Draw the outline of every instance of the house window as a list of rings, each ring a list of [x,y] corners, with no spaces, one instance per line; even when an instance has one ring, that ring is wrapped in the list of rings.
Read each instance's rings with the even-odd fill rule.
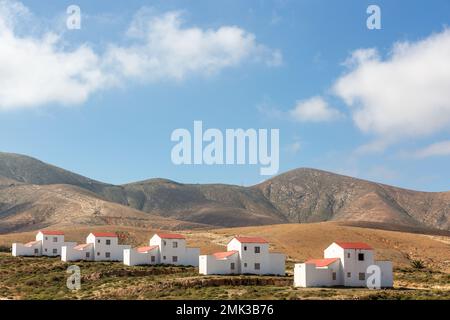
[[[167,246],[165,245],[167,244],[165,240],[163,240],[163,246]]]
[[[86,252],[86,258],[89,258],[90,257],[90,253],[88,252]]]
[[[58,240],[58,238],[57,237],[53,237],[53,242],[57,242]]]
[[[111,255],[110,252],[105,252],[105,256],[106,258],[110,258]]]
[[[100,252],[97,252],[97,256],[100,256]]]
[[[247,268],[247,263],[244,263],[244,268]]]
[[[347,278],[350,278],[351,276],[351,272],[347,272]]]
[[[244,246],[244,251],[248,250],[247,249],[247,246]]]
[[[98,238],[97,243],[100,243],[100,239],[99,240]]]
[[[260,247],[258,246],[257,245],[254,249],[254,251],[256,254],[260,253]]]
[[[177,242],[173,242],[173,248],[177,248],[178,247],[178,243]]]
[[[48,251],[46,247],[45,250],[46,253]]]
[[[109,240],[106,240],[106,245],[111,245],[111,240],[107,239]]]
[[[166,256],[163,256],[163,260],[166,260]]]
[[[359,280],[363,281],[364,279],[365,281],[365,273],[359,273]]]
[[[155,256],[151,256],[151,262],[155,262]]]
[[[36,254],[38,254],[38,249],[36,247],[34,250],[35,255]]]
[[[52,251],[53,254],[57,254],[58,252],[56,248],[55,247]]]
[[[178,257],[177,256],[173,256],[172,258],[172,262],[177,262],[178,261]]]
[[[336,272],[333,272],[332,275],[332,280],[335,281],[337,277]]]
[[[48,240],[48,237],[45,237],[45,240]]]
[[[230,269],[233,270],[235,270],[235,263],[231,263],[230,265]]]
[[[347,258],[350,258],[350,253],[347,253]]]
[[[254,266],[255,270],[260,270],[260,263],[255,263]]]
[[[358,260],[360,261],[364,261],[364,253],[359,253],[358,256]]]

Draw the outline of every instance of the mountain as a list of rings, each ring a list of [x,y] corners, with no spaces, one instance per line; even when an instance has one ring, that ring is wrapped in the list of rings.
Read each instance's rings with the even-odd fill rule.
[[[138,215],[144,219],[172,219],[171,223],[179,222],[192,223],[191,227],[201,227],[207,225],[217,227],[227,227],[327,221],[341,221],[364,224],[370,223],[391,228],[396,226],[420,229],[426,228],[450,230],[450,192],[422,192],[403,189],[314,169],[305,168],[293,170],[275,177],[255,186],[247,187],[219,184],[183,184],[164,179],[154,179],[118,186],[99,182],[53,166],[29,157],[15,154],[0,153],[0,232],[5,230],[4,219],[19,219],[13,217],[33,211],[36,219],[41,215],[48,217],[45,221],[55,223],[62,221],[70,223],[76,207],[80,208],[81,204],[59,210],[55,204],[60,202],[62,198],[66,199],[64,203],[70,203],[99,201],[105,206],[116,206],[112,211],[125,222],[128,216]],[[94,224],[99,222],[92,210],[85,213],[80,221]],[[22,220],[21,228],[26,228],[26,221]],[[55,188],[63,193],[55,193]]]
[[[0,233],[5,233],[16,231],[36,230],[50,226],[57,227],[71,227],[78,225],[96,226],[101,225],[116,225],[142,227],[149,227],[163,229],[191,229],[208,227],[201,224],[179,221],[173,219],[151,215],[138,210],[105,200],[93,193],[75,186],[58,184],[46,185],[33,185],[21,183],[9,183],[5,185],[0,178]]]
[[[424,226],[446,230],[450,230],[450,192],[422,192],[403,189],[314,169],[296,169],[268,180],[254,187],[262,192],[268,201],[291,222],[313,222],[333,220],[338,221],[353,221],[386,223],[411,226]]]
[[[17,154],[0,152],[0,177],[27,184],[40,185],[63,184],[76,186],[80,188],[85,189],[102,196],[115,199],[115,202],[126,204],[126,199],[122,198],[124,194],[121,187],[108,184],[97,181],[71,172],[49,164],[28,156]]]

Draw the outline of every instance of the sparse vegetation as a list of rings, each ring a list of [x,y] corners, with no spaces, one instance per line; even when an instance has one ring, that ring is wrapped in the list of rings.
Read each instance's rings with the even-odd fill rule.
[[[351,288],[292,288],[292,277],[226,276],[199,276],[197,269],[192,267],[154,266],[128,267],[120,263],[98,262],[74,262],[81,268],[82,284],[81,290],[73,292],[66,288],[67,274],[66,269],[69,265],[56,258],[39,257],[35,258],[15,258],[6,253],[0,253],[0,298],[5,299],[222,299],[359,299],[450,299],[450,274],[428,269],[405,268],[395,270],[395,289],[375,290]]]
[[[417,269],[424,269],[425,267],[425,265],[423,261],[419,259],[413,259],[412,261],[411,259],[411,264],[412,268]]]

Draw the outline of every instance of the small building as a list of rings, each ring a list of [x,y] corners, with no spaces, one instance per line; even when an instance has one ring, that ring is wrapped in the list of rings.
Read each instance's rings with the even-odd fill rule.
[[[260,274],[285,275],[285,255],[280,253],[269,253],[269,244],[265,239],[258,237],[248,237],[236,236],[227,243],[227,251],[223,252],[219,252],[209,255],[201,255],[199,258],[199,273],[204,275],[215,274]]]
[[[12,243],[12,256],[57,256],[61,255],[62,247],[68,245],[68,246],[76,244],[74,242],[65,242],[64,233],[60,231],[40,230],[37,234],[34,241],[29,242],[24,244],[20,243]]]
[[[124,264],[131,266],[138,265],[161,264],[184,265],[198,266],[200,248],[191,248],[186,246],[186,237],[180,234],[168,233],[157,233],[149,240],[149,246],[147,246],[131,249],[124,250]]]
[[[124,249],[129,249],[130,245],[120,245],[118,242],[118,237],[115,233],[103,232],[95,232],[89,234],[86,239],[86,243],[82,244],[62,247],[61,261],[77,261],[81,260],[94,261],[122,261]]]
[[[334,286],[363,287],[367,287],[367,277],[371,275],[367,271],[369,267],[374,265],[379,267],[381,272],[380,287],[393,287],[393,278],[392,263],[389,261],[374,261],[374,249],[365,243],[355,242],[334,242],[329,247],[324,250],[324,259],[312,259],[300,264],[295,264],[294,271],[294,286],[299,287],[329,287]]]

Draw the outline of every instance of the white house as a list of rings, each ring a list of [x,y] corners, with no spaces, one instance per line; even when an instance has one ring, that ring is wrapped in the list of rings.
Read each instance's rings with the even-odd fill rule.
[[[334,242],[329,247],[324,250],[324,259],[312,259],[300,264],[295,264],[294,271],[294,286],[299,287],[321,287],[336,286],[363,287],[367,287],[368,267],[374,265],[379,267],[381,272],[380,287],[393,287],[393,278],[392,263],[389,261],[374,261],[373,249],[368,244],[357,242]]]
[[[115,233],[103,232],[95,232],[89,234],[86,239],[86,244],[67,246],[62,247],[61,259],[64,261],[76,261],[80,260],[95,261],[123,261],[123,253],[125,249],[129,249],[130,245],[118,245],[118,237]]]
[[[262,274],[285,275],[285,255],[280,253],[269,253],[269,244],[265,239],[258,237],[249,237],[235,236],[227,245],[227,251],[215,253],[211,255],[201,255],[199,258],[199,273],[204,275],[215,274]]]
[[[157,233],[149,240],[149,246],[141,247],[133,249],[128,249],[124,250],[124,264],[130,266],[137,265],[160,264],[187,265],[198,266],[200,248],[194,248],[186,247],[186,239],[184,235],[169,233]]]
[[[62,247],[67,246],[75,245],[75,242],[64,242],[64,233],[60,231],[40,230],[37,234],[35,240],[25,244],[19,243],[12,243],[12,256],[57,256],[61,255]]]

